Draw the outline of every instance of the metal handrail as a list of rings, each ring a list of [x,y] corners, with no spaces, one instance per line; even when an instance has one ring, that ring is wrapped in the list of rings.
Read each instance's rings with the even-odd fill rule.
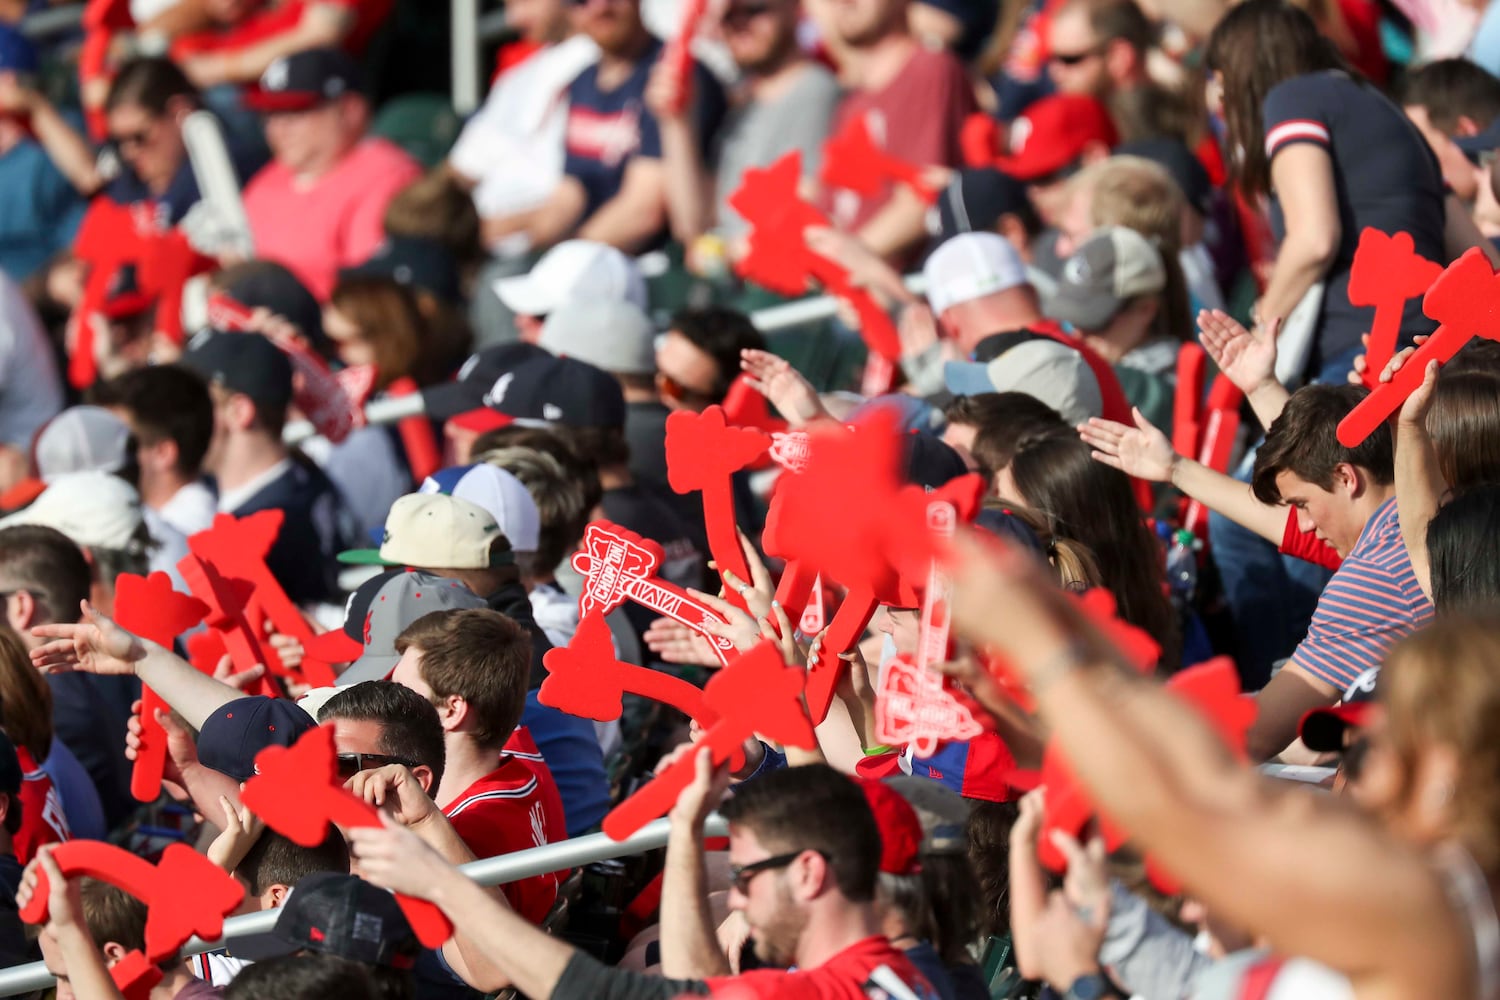
[[[659,819],[647,825],[626,840],[617,841],[600,832],[523,851],[477,861],[464,865],[461,870],[477,884],[491,886],[610,859],[638,854],[664,846],[668,838],[670,823],[668,819]],[[216,949],[227,942],[268,933],[273,929],[279,910],[270,910],[231,918],[225,922],[223,937],[212,942],[194,938],[181,950],[184,957]],[[56,981],[40,961],[0,970],[0,998],[45,988]],[[727,832],[727,822],[715,814],[705,824],[705,836],[724,836]]]

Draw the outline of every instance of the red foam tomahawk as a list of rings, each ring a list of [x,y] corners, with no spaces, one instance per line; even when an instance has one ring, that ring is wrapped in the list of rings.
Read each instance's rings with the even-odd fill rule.
[[[222,656],[229,654],[236,674],[268,661],[260,636],[246,620],[245,610],[253,586],[247,581],[224,577],[212,563],[190,554],[179,561],[178,568],[193,594],[208,607],[205,622],[207,629],[189,639],[186,645],[193,665],[202,672],[211,674]],[[246,693],[276,696],[279,692],[269,676],[265,676]]]
[[[919,644],[916,656],[900,653],[886,668],[875,697],[876,738],[880,744],[892,746],[912,745],[916,756],[929,757],[935,753],[939,742],[971,740],[985,730],[968,706],[954,697],[949,680],[936,672],[935,667],[949,658],[950,610],[953,583],[942,570],[941,560],[933,559],[930,563],[923,600]],[[940,546],[953,538],[959,515],[953,501],[935,495],[926,504],[926,529]],[[979,504],[975,494],[969,516]]]
[[[803,673],[786,665],[774,643],[767,641],[735,659],[710,679],[704,691],[705,702],[720,718],[706,733],[701,745],[708,747],[716,766],[728,761],[751,736],[758,733],[783,744],[811,749],[817,746],[814,731],[802,702]],[[685,754],[606,816],[601,829],[613,839],[624,840],[650,821],[666,814],[695,776],[695,754]]]
[[[794,150],[767,168],[747,170],[740,187],[728,201],[751,226],[747,252],[735,266],[740,276],[788,296],[802,296],[811,280],[823,286],[828,292],[849,304],[858,315],[861,336],[875,361],[892,370],[901,355],[899,336],[890,318],[866,289],[853,285],[845,268],[808,248],[803,234],[807,228],[829,226],[827,218],[797,194],[801,173],[800,154]]]
[[[163,572],[154,572],[147,577],[126,573],[116,577],[115,619],[126,630],[170,649],[176,637],[203,621],[210,609],[203,601],[174,591],[169,576]],[[132,771],[131,792],[138,801],[152,802],[159,796],[167,750],[165,733],[156,718],[156,710],[165,710],[169,707],[151,687],[143,687],[142,698],[140,744]]]
[[[301,846],[312,847],[324,841],[330,823],[348,829],[380,827],[382,822],[376,808],[346,789],[338,775],[332,723],[305,732],[291,747],[269,746],[255,756],[256,774],[242,787],[241,800],[271,828]],[[426,901],[398,894],[396,899],[421,944],[429,948],[438,948],[453,935],[453,925],[438,907]]]
[[[819,176],[820,182],[829,187],[847,189],[865,196],[878,196],[890,182],[904,184],[929,205],[935,203],[940,192],[925,181],[923,168],[899,158],[878,145],[870,133],[866,115],[853,115],[840,130],[828,139],[823,148],[823,161]]]
[[[1341,421],[1337,431],[1339,443],[1351,449],[1362,443],[1377,426],[1398,411],[1407,398],[1422,382],[1428,362],[1447,363],[1470,339],[1479,336],[1500,341],[1500,280],[1481,249],[1476,247],[1469,250],[1447,268],[1430,287],[1423,301],[1423,312],[1441,325],[1406,361],[1389,382],[1380,384]]]
[[[731,476],[755,463],[771,444],[770,436],[758,430],[727,426],[723,409],[711,405],[701,413],[684,410],[675,411],[667,417],[665,447],[669,484],[678,493],[701,492],[709,547],[718,569],[731,571],[743,581],[750,581],[750,570],[738,537]],[[744,596],[732,591],[725,598],[742,609],[747,609]]]
[[[710,634],[703,629],[706,622],[723,622],[716,613],[678,587],[658,578],[656,572],[663,558],[663,551],[658,544],[613,523],[600,520],[588,525],[580,550],[573,556],[572,567],[586,578],[578,606],[581,619],[595,612],[607,614],[628,600],[682,623],[700,634],[709,642],[721,664],[726,664],[732,654],[732,645],[728,640]]]
[[[129,1000],[143,1000],[163,976],[158,964],[172,958],[194,935],[213,942],[222,934],[224,918],[233,912],[243,899],[245,890],[235,879],[184,844],[169,844],[157,866],[120,848],[99,841],[75,840],[54,847],[51,854],[65,878],[87,876],[120,888],[148,906],[144,935],[145,950],[133,950],[110,969],[111,978]],[[19,917],[32,925],[48,920],[48,876],[39,868],[37,889]]]
[[[279,633],[296,638],[306,651],[313,643],[313,635],[310,627],[267,566],[265,560],[276,540],[284,518],[282,510],[270,509],[239,518],[226,514],[217,514],[211,527],[188,538],[190,551],[200,560],[211,564],[223,574],[252,584],[245,617],[254,635],[264,634],[266,621]],[[284,677],[295,677],[315,687],[332,685],[336,679],[330,663],[306,657],[296,670],[285,667],[271,645],[267,643],[261,647],[268,670]]]
[[[693,69],[694,65],[691,49],[691,43],[707,13],[708,5],[707,0],[686,0],[683,6],[677,34],[664,46],[660,59],[676,83],[674,109],[677,113],[681,113],[689,106],[692,96]]]
[[[1391,235],[1367,226],[1361,233],[1352,262],[1348,291],[1351,305],[1375,307],[1375,315],[1370,329],[1366,353],[1365,385],[1373,390],[1378,384],[1379,376],[1394,353],[1404,309],[1408,299],[1423,297],[1442,271],[1442,266],[1415,253],[1413,237],[1404,231]]]

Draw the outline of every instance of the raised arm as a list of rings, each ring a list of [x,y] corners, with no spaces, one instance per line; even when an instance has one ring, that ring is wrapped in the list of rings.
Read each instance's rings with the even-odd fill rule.
[[[1428,600],[1432,598],[1431,569],[1427,544],[1427,530],[1441,503],[1441,498],[1449,487],[1440,470],[1435,447],[1425,423],[1438,377],[1438,362],[1432,361],[1425,372],[1423,382],[1404,403],[1396,421],[1395,472],[1394,476],[1399,520],[1404,544],[1418,583]],[[1381,377],[1383,381],[1403,364],[1405,354],[1394,357]]]
[[[1247,329],[1221,310],[1204,310],[1197,315],[1202,344],[1212,360],[1231,382],[1245,394],[1263,427],[1269,428],[1284,407],[1290,394],[1275,376],[1277,349],[1276,340],[1280,326],[1280,318],[1269,319],[1265,328]]]
[[[694,979],[730,975],[732,970],[718,942],[713,918],[707,902],[708,889],[702,842],[706,818],[723,798],[730,782],[727,765],[714,770],[708,748],[695,750],[695,781],[682,794],[670,814],[670,829],[663,883],[660,927],[661,971],[665,976]]]
[[[713,186],[701,154],[701,146],[694,122],[687,108],[678,106],[680,90],[674,68],[660,60],[652,69],[645,97],[648,107],[657,120],[661,141],[667,215],[673,238],[687,247],[713,224],[712,199]]]
[[[1134,427],[1094,417],[1079,428],[1080,437],[1092,448],[1095,460],[1146,481],[1169,483],[1184,494],[1279,546],[1285,535],[1286,511],[1280,507],[1266,505],[1255,498],[1249,485],[1176,453],[1165,435],[1145,419],[1138,409],[1133,409]]]
[[[50,624],[33,627],[33,635],[53,640],[31,651],[32,662],[43,672],[73,670],[106,675],[134,675],[154,690],[194,729],[201,729],[204,721],[222,706],[243,696],[240,690],[204,674],[166,648],[125,631],[107,617],[99,613],[86,600],[81,603],[82,621],[72,624]]]
[[[1311,957],[1371,987],[1368,995],[1460,994],[1468,985],[1466,938],[1438,880],[1421,857],[1395,841],[1341,799],[1274,785],[1237,761],[1199,713],[1160,687],[1120,667],[1116,656],[1080,612],[1020,554],[968,540],[958,546],[955,568],[955,624],[967,637],[1001,652],[1029,687],[1075,773],[1100,809],[1129,831],[1141,848],[1160,857],[1196,896],[1227,920],[1267,938],[1274,950]]]

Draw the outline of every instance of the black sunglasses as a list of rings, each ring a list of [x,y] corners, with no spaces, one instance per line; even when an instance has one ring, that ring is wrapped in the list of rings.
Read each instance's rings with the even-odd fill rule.
[[[401,757],[378,754],[360,753],[338,753],[337,758],[339,776],[346,779],[360,772],[394,764],[398,764],[413,770],[420,765],[416,762]]]
[[[786,867],[803,854],[804,850],[776,855],[745,865],[730,865],[729,872],[732,887],[742,895],[747,895],[751,881],[756,874],[773,869]]]
[[[1101,49],[1096,47],[1074,53],[1059,53],[1055,52],[1050,55],[1050,60],[1066,66],[1076,66],[1100,54]]]
[[[142,145],[149,139],[154,123],[134,132],[110,135],[108,140],[122,151],[130,147]]]

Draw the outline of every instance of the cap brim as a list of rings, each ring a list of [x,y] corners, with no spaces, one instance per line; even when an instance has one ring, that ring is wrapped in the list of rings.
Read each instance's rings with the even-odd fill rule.
[[[1007,174],[1014,179],[1027,184],[1056,173],[1068,165],[1073,158],[1058,159],[1056,156],[1024,155],[998,158],[993,163],[994,168]]]
[[[1115,296],[1084,289],[1069,284],[1059,284],[1052,295],[1044,302],[1044,312],[1053,319],[1069,324],[1078,330],[1096,332],[1104,329],[1125,303]]]
[[[458,381],[451,381],[421,389],[424,412],[429,418],[442,422],[458,415],[483,406],[483,394],[472,386]]]
[[[498,279],[491,285],[495,293],[502,303],[515,314],[538,317],[548,315],[557,304],[552,297],[539,287],[530,274],[511,277]]]
[[[959,396],[974,396],[996,391],[989,374],[987,364],[975,362],[947,362],[944,366],[944,384],[948,391]]]
[[[1453,141],[1458,148],[1471,160],[1476,160],[1483,153],[1493,150],[1500,149],[1500,121],[1479,133],[1471,136],[1455,137]]]
[[[336,683],[340,688],[367,681],[384,680],[395,668],[401,657],[394,655],[366,655],[357,660],[342,674],[337,679]]]
[[[1376,703],[1366,701],[1345,703],[1327,708],[1315,709],[1305,714],[1299,724],[1299,735],[1305,746],[1316,752],[1340,752],[1345,749],[1344,738],[1348,728],[1362,728],[1367,722]]]
[[[382,558],[378,549],[355,549],[337,553],[336,560],[341,563],[348,565],[383,566],[391,567],[401,565]]]
[[[324,102],[322,94],[310,91],[268,91],[258,87],[253,87],[246,91],[243,98],[245,105],[253,110],[265,113],[307,111]]]

